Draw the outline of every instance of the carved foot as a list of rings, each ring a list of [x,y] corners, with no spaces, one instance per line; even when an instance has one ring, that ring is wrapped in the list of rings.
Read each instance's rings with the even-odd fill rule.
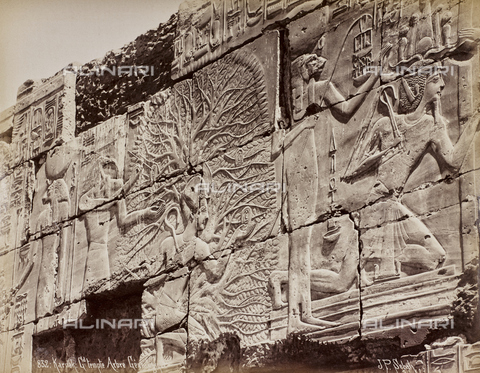
[[[340,324],[336,322],[332,322],[316,318],[312,316],[303,316],[301,320],[303,322],[307,324],[326,327],[331,327],[340,325]]]
[[[280,300],[274,300],[272,303],[272,308],[275,310],[280,309],[287,306],[289,304]]]
[[[315,318],[311,316],[309,317],[303,317],[302,320],[296,318],[292,323],[291,328],[290,328],[292,332],[313,332],[323,330],[328,327],[332,327],[340,325],[339,323],[331,322]]]
[[[361,282],[362,286],[366,287],[369,286],[373,285],[374,282],[369,279],[365,270],[366,269],[362,269],[361,272]]]

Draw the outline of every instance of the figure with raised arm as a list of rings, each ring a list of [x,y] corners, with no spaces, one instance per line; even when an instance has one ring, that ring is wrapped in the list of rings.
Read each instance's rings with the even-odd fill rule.
[[[88,244],[88,248],[83,285],[84,290],[96,281],[106,278],[110,275],[110,270],[108,250],[109,229],[108,224],[115,216],[118,227],[126,227],[140,221],[142,218],[152,219],[158,216],[158,212],[154,207],[131,212],[127,212],[124,196],[131,188],[140,175],[140,166],[136,168],[136,173],[124,184],[122,179],[118,177],[118,168],[115,160],[102,156],[97,161],[91,174],[97,175],[98,179],[93,188],[87,191],[79,199],[79,209],[86,213],[84,217]]]

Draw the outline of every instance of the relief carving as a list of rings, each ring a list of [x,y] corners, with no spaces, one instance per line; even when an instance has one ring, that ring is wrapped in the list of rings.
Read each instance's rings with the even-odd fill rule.
[[[82,319],[93,292],[101,298],[143,284],[140,372],[187,370],[188,343],[212,342],[228,332],[242,352],[289,348],[288,333],[300,334],[308,342],[348,343],[339,351],[375,338],[390,339],[404,347],[422,344],[430,330],[417,328],[402,330],[395,324],[401,316],[410,321],[419,315],[434,315],[449,321],[461,270],[476,252],[464,256],[465,247],[478,245],[477,232],[471,232],[475,162],[464,172],[467,154],[480,127],[480,114],[471,102],[458,103],[475,84],[479,61],[471,57],[480,39],[480,29],[460,27],[459,14],[462,4],[439,5],[439,0],[377,1],[328,1],[320,10],[309,11],[322,2],[313,0],[213,0],[192,10],[182,7],[175,43],[174,79],[192,74],[128,109],[125,115],[114,117],[83,132],[71,143],[56,142],[62,132],[62,94],[59,90],[20,103],[13,132],[17,166],[4,173],[0,168],[0,236],[10,241],[0,245],[0,254],[15,256],[10,294],[0,297],[0,332],[13,326],[8,353],[13,371],[22,371],[32,327],[38,334],[60,326],[60,318]],[[478,344],[467,347],[456,338],[431,345],[415,358],[415,369],[475,372],[480,354]],[[458,226],[459,246],[442,238],[448,215]],[[414,203],[439,192],[443,201]],[[9,290],[5,284],[8,271],[0,271],[0,289]],[[446,64],[461,75],[446,77]],[[376,328],[378,319],[391,329]],[[397,67],[409,69],[409,74],[399,74]],[[279,20],[282,31],[271,31]],[[12,304],[11,325],[6,325]]]
[[[393,110],[393,104],[388,92],[392,91],[395,99],[397,92],[393,86],[383,87],[379,92],[379,102],[387,106],[389,115],[380,119],[374,123],[367,122],[358,138],[348,167],[344,175],[345,180],[353,182],[370,172],[374,172],[376,180],[370,195],[370,200],[374,201],[383,197],[389,197],[377,203],[377,213],[384,215],[378,223],[384,226],[378,234],[378,240],[373,239],[369,248],[372,259],[381,253],[391,262],[381,262],[376,278],[394,276],[399,276],[401,272],[412,274],[435,269],[445,261],[445,251],[435,237],[428,229],[401,201],[403,187],[428,150],[432,151],[440,167],[448,167],[455,171],[460,167],[472,138],[477,129],[479,121],[478,115],[473,116],[463,127],[463,131],[454,146],[447,131],[454,124],[448,123],[442,114],[440,97],[445,85],[442,75],[437,73],[401,77],[398,110],[403,110],[407,114],[396,114]]]
[[[15,243],[14,216],[13,212],[11,209],[10,193],[10,189],[12,184],[12,175],[7,175],[0,179],[0,248],[0,252],[5,252],[15,247]]]
[[[286,237],[285,236],[245,246],[230,255],[223,272],[217,282],[213,283],[204,280],[209,277],[200,267],[191,274],[190,289],[189,337],[194,341],[199,339],[208,340],[214,340],[222,333],[234,333],[239,336],[243,345],[253,345],[270,339],[269,323],[272,306],[268,284],[270,276],[276,268],[286,267],[286,263],[288,254]]]
[[[19,94],[17,104],[15,108],[12,142],[15,152],[14,165],[18,165],[22,162],[32,159],[49,150],[56,145],[73,139],[75,107],[71,105],[70,100],[74,102],[75,87],[74,76],[57,75],[40,85],[30,81],[33,85]]]
[[[299,0],[293,1],[287,0],[212,0],[205,3],[186,2],[181,5],[179,11],[180,15],[177,27],[177,36],[174,43],[175,49],[175,58],[172,64],[172,77],[176,79],[200,68],[209,62],[214,61],[228,51],[261,34],[263,29],[275,22],[291,18],[300,12],[310,10],[319,5],[320,1],[316,0]]]
[[[33,162],[29,161],[15,168],[11,174],[10,189],[10,201],[11,221],[13,226],[16,227],[15,232],[15,237],[13,237],[13,244],[17,247],[19,247],[25,243],[30,230],[30,220],[29,216],[31,210],[34,191],[34,167]]]
[[[199,164],[208,159],[228,146],[241,145],[256,136],[266,131],[269,127],[270,115],[268,103],[274,97],[268,97],[265,76],[264,68],[257,57],[247,50],[234,52],[210,66],[205,68],[195,75],[193,81],[193,121],[190,136],[191,151],[190,156],[192,164]]]
[[[157,211],[153,209],[146,209],[128,212],[126,206],[124,196],[135,182],[140,174],[140,169],[137,170],[136,174],[124,184],[120,177],[116,160],[106,156],[99,156],[92,164],[88,173],[91,177],[90,181],[94,181],[93,187],[82,194],[79,200],[79,210],[87,213],[84,217],[88,247],[87,251],[85,269],[83,280],[83,289],[85,290],[97,281],[110,277],[110,271],[108,247],[108,239],[109,235],[108,224],[115,216],[118,227],[127,227],[144,218],[151,218],[157,216]]]
[[[357,11],[354,24],[347,20],[334,28],[346,32],[339,47],[332,48],[331,43],[338,43],[325,26],[305,25],[299,22],[290,28],[291,47],[294,57],[291,68],[293,118],[297,121],[282,139],[285,152],[285,178],[287,182],[286,212],[284,216],[288,229],[294,230],[290,235],[290,258],[289,271],[275,271],[270,278],[274,309],[279,311],[288,305],[288,330],[314,331],[337,325],[332,321],[313,316],[326,314],[312,311],[312,299],[346,293],[361,282],[364,287],[379,281],[430,272],[444,265],[447,252],[424,222],[401,202],[404,186],[428,152],[433,154],[441,170],[458,171],[478,126],[478,115],[474,114],[457,132],[453,116],[443,116],[440,95],[445,85],[441,72],[446,70],[441,63],[433,64],[432,58],[439,59],[462,52],[465,59],[470,58],[469,47],[453,42],[449,29],[453,15],[439,6],[434,13],[422,6],[413,42],[408,27],[395,28],[402,13],[401,6],[384,1],[382,11],[375,16]],[[355,214],[356,226],[350,221],[351,229],[358,237],[352,241],[350,255],[345,255],[341,266],[332,271],[312,265],[311,227],[297,233],[298,228],[333,215],[363,194],[357,193],[347,197],[345,182],[362,190],[372,178],[370,198],[364,202],[373,205]],[[432,68],[429,74],[410,74],[378,89],[375,96],[368,94],[380,74],[365,74],[373,65],[392,66],[393,45],[385,42],[378,57],[371,57],[379,49],[380,31],[389,36],[389,30],[397,30],[399,55],[405,56],[402,66],[414,69],[423,66]],[[353,82],[333,84],[333,80],[344,66],[352,69]],[[344,142],[353,135],[358,138],[347,161]],[[307,48],[301,44],[302,34],[318,36],[317,42],[306,41]],[[328,283],[323,278],[337,279],[329,294],[321,290]],[[353,46],[353,60],[349,60],[344,46]],[[359,117],[366,123],[360,133],[355,127]],[[408,55],[413,43],[415,59]],[[452,133],[459,133],[458,140],[452,142]],[[351,98],[341,93],[341,89],[355,96]],[[283,295],[284,287],[288,288],[288,300]],[[359,258],[359,243],[364,245]],[[372,104],[361,105],[366,98]],[[327,220],[333,228],[335,220]],[[333,15],[340,15],[339,7]],[[382,30],[375,25],[378,20]],[[379,125],[376,132],[374,122]]]
[[[340,115],[351,117],[363,100],[363,93],[367,92],[373,87],[379,76],[372,74],[366,79],[354,93],[356,97],[346,102],[346,98],[331,81],[335,71],[334,68],[327,80],[321,78],[327,59],[321,56],[324,47],[326,35],[322,35],[311,53],[301,55],[292,62],[292,91],[294,112],[293,116],[295,120],[300,120],[307,114],[312,114],[329,107],[333,110],[338,110]],[[360,32],[354,39],[354,52],[358,53],[366,50],[368,54],[368,63],[365,61],[360,64],[360,59],[365,57],[354,56],[353,73],[355,79],[362,76],[364,67],[378,64],[380,56],[372,57],[372,39],[371,16],[366,14],[350,26],[349,31],[358,27]],[[345,105],[334,105],[344,101]],[[347,40],[345,36],[343,43]],[[339,62],[337,57],[335,62]]]
[[[188,166],[189,144],[188,134],[191,127],[192,116],[191,111],[192,100],[191,95],[191,80],[176,85],[171,89],[162,91],[155,95],[140,108],[131,112],[129,116],[129,131],[127,143],[126,177],[131,177],[140,166],[141,172],[137,182],[132,186],[133,190],[149,186],[161,177],[184,170]]]
[[[172,206],[171,210],[177,212],[176,220],[180,220],[178,227],[174,225],[162,215],[163,223],[169,234],[159,243],[158,251],[165,255],[167,265],[172,262],[185,268],[178,272],[186,274],[171,281],[166,281],[166,276],[162,275],[154,284],[159,284],[152,290],[148,289],[143,292],[142,305],[144,317],[154,317],[154,325],[148,325],[143,332],[146,337],[155,338],[154,344],[156,353],[155,366],[160,367],[182,363],[184,358],[186,342],[186,332],[183,325],[187,316],[189,294],[188,290],[189,278],[185,270],[197,266],[206,276],[206,280],[210,283],[216,282],[224,270],[227,252],[222,253],[220,257],[212,256],[210,245],[199,237],[204,229],[209,218],[208,209],[207,195],[197,190],[196,186],[205,184],[203,179],[199,176],[193,176],[185,185],[182,191],[177,196],[176,206]],[[147,357],[153,353],[151,346],[152,342],[144,341],[143,360],[150,361]],[[194,329],[204,330],[198,322],[192,322],[189,326],[189,330],[192,334]],[[166,331],[171,329],[175,331],[166,333]],[[180,233],[176,232],[180,228]]]
[[[53,312],[54,308],[62,304],[68,295],[67,284],[68,284],[69,258],[71,254],[71,230],[69,226],[64,224],[72,214],[71,198],[73,194],[64,179],[70,168],[74,151],[69,145],[64,145],[54,149],[47,155],[43,165],[36,175],[35,197],[32,204],[30,223],[33,240],[18,250],[17,264],[15,271],[17,280],[13,290],[16,294],[27,281],[35,265],[37,265],[38,271],[34,271],[36,278],[29,281],[30,283],[35,282],[33,293],[37,295],[34,304],[36,318]],[[75,188],[73,183],[70,188]]]
[[[140,359],[143,363],[143,367],[150,368],[174,368],[182,365],[185,358],[187,338],[187,333],[185,328],[188,309],[188,276],[184,275],[175,279],[167,281],[167,276],[163,275],[159,278],[147,283],[147,289],[143,291],[142,300],[142,318],[153,321],[142,327],[142,336],[153,339],[142,340],[142,355]],[[168,329],[173,331],[166,332]]]
[[[347,101],[331,81],[335,70],[330,69],[330,74],[327,80],[320,79],[327,60],[318,56],[325,46],[326,35],[322,35],[315,46],[313,53],[300,55],[292,62],[292,85],[294,119],[303,121],[294,124],[291,130],[287,132],[283,141],[285,152],[285,175],[287,183],[287,224],[290,229],[296,229],[306,224],[312,223],[317,217],[317,206],[319,178],[319,168],[317,164],[317,148],[314,129],[319,121],[311,117],[303,119],[306,115],[310,115],[328,108],[334,118],[329,117],[326,123],[322,121],[323,131],[330,134],[330,147],[329,151],[330,171],[328,196],[323,197],[330,200],[330,209],[333,213],[338,208],[335,202],[337,169],[336,162],[336,147],[333,126],[336,119],[344,123],[355,114],[364,99],[365,93],[371,89],[379,77],[373,75],[364,80],[354,97]],[[310,265],[311,250],[310,239],[311,232],[306,232],[306,237],[298,234],[298,230],[290,234],[290,260],[288,278],[289,300],[289,331],[302,330],[313,330],[336,325],[336,323],[319,319],[312,316],[311,300],[312,292],[311,287],[315,281],[321,290],[325,281],[322,276],[339,275],[334,273],[324,272],[320,269],[315,273],[321,274],[319,279],[315,280],[315,274]],[[348,27],[343,43],[345,43],[350,32],[359,28],[360,32],[354,39],[356,51],[366,48],[371,52],[372,48],[371,26],[371,17],[367,14],[360,17]],[[358,257],[357,245],[352,241],[352,255],[346,255],[344,266],[341,271],[343,280],[350,284],[356,276],[356,266],[350,259]],[[340,289],[346,290],[342,281],[337,283]],[[278,294],[278,283],[276,287]],[[276,306],[280,305],[275,301]]]

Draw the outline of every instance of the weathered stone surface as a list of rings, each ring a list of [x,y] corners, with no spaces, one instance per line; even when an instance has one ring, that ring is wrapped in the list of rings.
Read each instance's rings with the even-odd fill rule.
[[[469,373],[477,371],[480,366],[478,362],[480,354],[480,348],[479,343],[471,344],[466,344],[461,338],[455,337],[451,337],[441,342],[435,343],[429,346],[428,350],[417,355],[404,355],[397,362],[398,366],[403,365],[403,370],[408,373],[420,370],[429,371],[439,370],[442,372]],[[383,362],[382,367],[384,368],[386,362]]]
[[[5,359],[5,372],[25,371],[30,372],[32,371],[32,339],[34,328],[33,322],[22,327],[8,332],[8,340],[6,344]]]
[[[9,251],[1,253],[0,260],[2,264],[0,271],[0,289],[1,293],[0,300],[0,332],[3,333],[11,329],[10,321],[13,309],[12,304],[12,294],[11,290],[14,282],[14,275],[15,251]]]
[[[1,191],[0,192],[2,208],[1,209],[2,213],[0,227],[0,251],[7,251],[19,247],[26,242],[30,231],[30,216],[32,207],[35,183],[34,174],[34,166],[33,162],[29,161],[19,166],[15,167],[9,175],[0,180]]]
[[[123,186],[126,132],[125,127],[125,116],[119,116],[110,119],[95,127],[82,133],[78,140],[81,153],[78,174],[77,187],[78,213],[85,213],[118,198],[126,192],[129,192]]]
[[[271,146],[272,136],[255,140],[246,145],[239,147],[233,147],[222,155],[206,162],[203,166],[203,183],[197,186],[198,190],[206,193],[209,198],[208,220],[205,228],[200,237],[209,242],[216,240],[216,250],[220,250],[262,241],[277,234],[279,230],[282,199],[284,199],[284,187],[281,182],[281,168],[282,156],[272,157]]]
[[[165,88],[171,84],[170,69],[174,55],[173,44],[177,22],[177,15],[173,15],[167,22],[160,24],[156,30],[150,30],[140,36],[134,41],[119,49],[110,51],[101,59],[94,60],[82,66],[76,77],[76,102],[77,106],[76,127],[76,133],[78,134],[114,116],[125,114],[130,106],[146,100],[150,96]],[[67,74],[75,76],[73,67],[67,69]],[[97,74],[95,69],[103,68],[107,69],[102,73]],[[123,67],[122,74],[118,71]],[[116,73],[108,73],[112,70]]]
[[[373,27],[373,15],[374,9],[372,1],[360,6],[354,6],[347,3],[343,6],[337,7],[333,4],[324,7],[303,18],[291,23],[288,27],[289,33],[291,64],[291,76],[293,120],[300,120],[306,115],[314,113],[344,101],[351,96],[357,96],[347,104],[337,106],[332,110],[334,115],[350,119],[364,99],[364,93],[371,89],[379,77],[373,74],[367,75],[363,73],[364,66],[379,65],[380,48],[380,32]]]
[[[141,345],[142,351],[139,362],[142,371],[157,369],[179,370],[185,364],[187,336],[186,326],[189,307],[189,273],[186,267],[170,275],[165,275],[152,279],[145,284],[145,289],[142,296],[142,319],[148,320],[147,324],[142,330],[142,340]]]
[[[195,73],[192,82],[193,101],[192,116],[192,125],[190,135],[190,161],[191,165],[197,165],[222,152],[231,147],[244,145],[256,137],[267,133],[271,131],[279,118],[279,99],[278,95],[279,73],[279,32],[271,32]]]
[[[79,320],[84,320],[87,314],[87,305],[85,300],[81,300],[80,302],[73,303],[68,305],[62,309],[59,313],[39,319],[36,325],[35,333],[38,334],[49,331],[55,329],[65,329],[68,327],[74,327],[76,323],[79,326]]]
[[[73,138],[75,130],[75,77],[68,75],[59,74],[37,85],[28,80],[19,90],[18,101],[15,107],[14,123],[12,141],[15,151],[14,166],[36,157],[59,143],[66,142]]]
[[[15,302],[15,308],[23,311],[17,315],[17,311],[11,322],[12,327],[24,324],[53,313],[55,309],[61,306],[68,301],[70,292],[71,260],[70,256],[73,243],[72,227],[68,226],[64,229],[51,234],[44,235],[32,240],[20,248],[14,251],[14,263],[12,263],[14,274],[12,288],[13,301]]]
[[[15,218],[13,207],[11,209],[11,200],[10,189],[11,191],[13,177],[9,175],[0,179],[0,199],[1,209],[0,232],[0,245],[1,243],[0,250],[1,253],[7,252],[15,247],[15,241],[16,229],[14,228]]]
[[[211,341],[216,339],[224,333],[232,333],[238,335],[242,347],[273,340],[273,336],[276,332],[272,315],[272,310],[278,307],[285,295],[284,287],[286,279],[275,274],[279,272],[286,273],[288,262],[288,241],[286,236],[280,236],[260,243],[251,244],[241,248],[228,255],[220,256],[216,255],[202,262],[193,270],[190,281],[189,317],[188,321],[189,341]]]
[[[189,165],[189,135],[192,124],[193,109],[191,103],[191,80],[176,84],[173,88],[159,92],[151,97],[147,102],[138,104],[129,108],[128,117],[128,129],[125,174],[128,178],[140,172],[138,179],[132,187],[132,191],[150,186],[157,180],[186,170]]]
[[[274,309],[271,320],[275,320],[275,339],[285,338],[288,333],[295,332],[305,333],[318,340],[325,340],[324,335],[341,334],[348,338],[357,334],[360,308],[359,301],[359,288],[360,282],[357,268],[359,260],[359,248],[358,233],[354,223],[348,215],[344,215],[331,218],[325,223],[295,230],[289,234],[289,262],[288,271],[276,271],[272,279],[274,287],[277,291],[274,298]],[[280,299],[280,285],[287,286],[287,301]]]
[[[77,174],[80,162],[80,155],[78,143],[74,140],[67,142],[50,150],[42,160],[42,164],[37,169],[35,176],[35,186],[34,195],[30,219],[30,235],[36,235],[47,234],[54,231],[67,229],[63,225],[68,225],[68,221],[76,215],[77,195]],[[62,255],[68,255],[63,253],[68,248],[64,247],[61,251]]]
[[[146,34],[120,51],[88,65],[141,63],[160,67],[160,78],[77,76],[77,96],[71,74],[57,75],[43,82],[26,82],[20,89],[15,110],[0,115],[0,213],[0,334],[2,370],[24,364],[19,371],[46,373],[55,353],[63,371],[82,369],[80,363],[115,364],[124,371],[293,371],[331,365],[332,370],[392,369],[393,359],[413,364],[396,368],[472,372],[478,368],[478,313],[479,177],[478,138],[480,115],[478,108],[480,21],[471,15],[480,8],[475,1],[406,0],[402,1],[241,1],[186,2],[168,24]],[[103,329],[96,322],[127,317],[135,319],[140,327]],[[163,66],[173,60],[173,82]],[[179,17],[174,58],[172,32]],[[78,108],[76,134],[74,130],[75,104]]]
[[[9,174],[11,173],[11,167],[10,169],[12,159],[13,157],[13,147],[12,147],[10,142],[0,141],[0,152],[2,161],[0,161],[0,180],[4,178]]]
[[[209,62],[214,61],[227,52],[260,35],[264,29],[275,22],[284,21],[293,18],[299,13],[311,10],[320,5],[323,1],[315,0],[290,0],[286,1],[270,0],[248,0],[231,2],[222,0],[209,1],[189,0],[181,4],[179,10],[179,16],[175,41],[175,54],[172,66],[172,78],[176,79],[200,68]]]

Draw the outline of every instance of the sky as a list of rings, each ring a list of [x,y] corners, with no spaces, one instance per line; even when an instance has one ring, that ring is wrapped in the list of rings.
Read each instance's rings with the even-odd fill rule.
[[[178,10],[179,4],[184,0],[0,0],[0,112],[15,104],[17,89],[28,79],[36,80],[50,77],[70,63],[77,62],[82,64],[105,55],[110,50],[120,48],[148,30],[156,28]]]

